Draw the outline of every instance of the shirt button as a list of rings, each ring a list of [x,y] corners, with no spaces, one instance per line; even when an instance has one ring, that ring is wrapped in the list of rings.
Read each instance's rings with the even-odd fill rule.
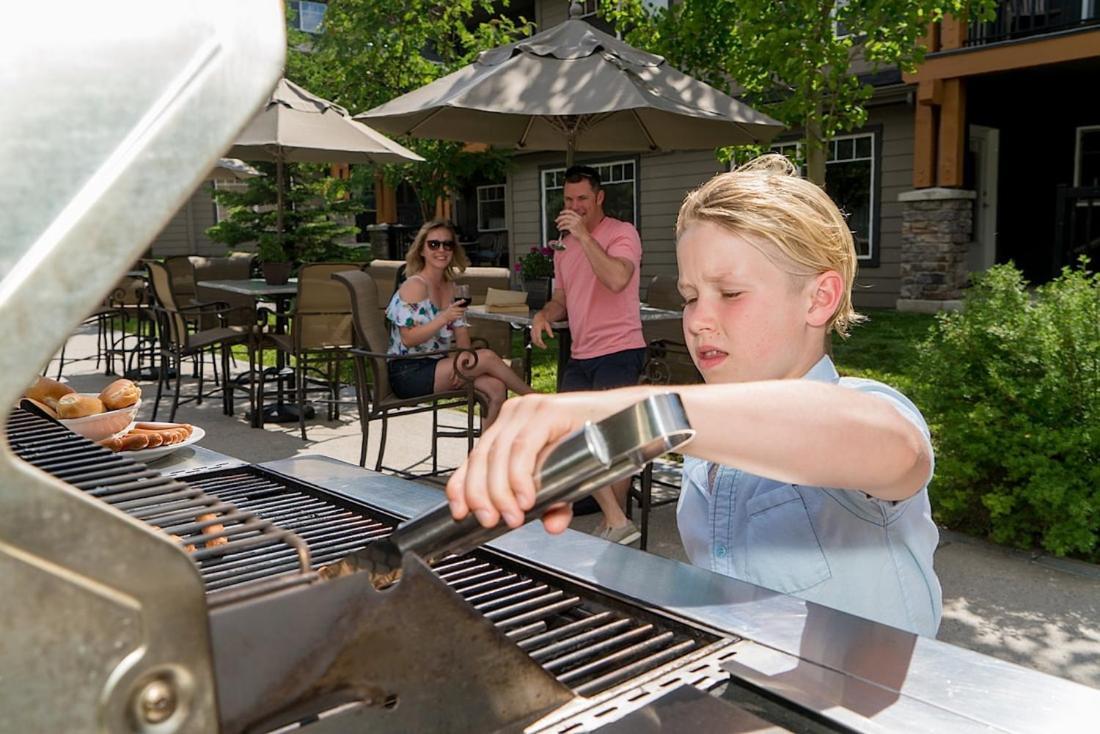
[[[724,558],[727,554],[727,547],[720,545],[715,547],[715,555],[719,558]]]

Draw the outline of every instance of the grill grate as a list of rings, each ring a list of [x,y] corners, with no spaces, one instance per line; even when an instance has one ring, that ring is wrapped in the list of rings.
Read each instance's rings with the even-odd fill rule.
[[[640,620],[635,611],[625,612],[594,600],[592,592],[570,590],[562,580],[545,581],[480,551],[459,557],[451,556],[432,564],[438,576],[552,675],[581,695],[594,695],[697,650],[716,638],[662,619]],[[371,541],[387,536],[396,522],[372,510],[320,494],[316,488],[265,474],[253,466],[189,479],[192,485],[215,497],[263,517],[292,532],[308,542],[315,567],[334,561]],[[228,573],[215,577],[203,569],[208,588],[226,588],[246,575],[286,573],[292,562],[281,549],[267,549],[243,560]]]
[[[236,584],[258,580],[265,583],[218,593],[230,585],[206,585],[209,604],[214,605],[256,593],[267,593],[272,587],[307,582],[310,565],[308,545],[292,533],[270,521],[209,495],[179,480],[168,478],[123,454],[116,454],[48,420],[17,409],[9,418],[7,426],[9,444],[16,455],[57,478],[168,534],[189,552],[205,579],[210,569],[236,568],[256,554],[276,552],[289,559],[287,567],[274,579],[270,573],[253,573],[237,577]]]
[[[306,578],[310,565],[317,568],[390,533],[397,520],[378,511],[326,494],[322,489],[265,473],[254,466],[188,476],[187,482],[163,477],[125,456],[112,453],[44,419],[16,409],[8,423],[9,442],[18,456],[113,506],[178,538],[198,567],[211,605]],[[704,650],[719,638],[627,605],[588,589],[574,588],[559,578],[538,578],[530,570],[481,551],[459,557],[451,556],[432,564],[440,578],[552,675],[581,695],[593,696]]]

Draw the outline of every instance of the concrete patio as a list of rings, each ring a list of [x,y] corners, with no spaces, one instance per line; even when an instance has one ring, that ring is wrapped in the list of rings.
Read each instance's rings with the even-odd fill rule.
[[[1100,566],[1003,548],[943,530],[935,564],[944,590],[944,617],[938,637],[944,641],[1092,686],[1100,688]],[[191,403],[181,407],[176,420],[202,426],[207,433],[200,445],[252,463],[308,454],[320,454],[356,464],[359,456],[360,433],[353,400],[337,422],[317,419],[308,422],[309,441],[301,441],[297,424],[267,424],[263,430],[249,428],[241,401],[235,417],[222,416],[218,397],[196,405]],[[431,413],[391,420],[385,463],[415,471],[427,471]],[[674,505],[668,504],[652,511],[649,551],[670,558],[686,560],[676,531]],[[95,371],[94,361],[79,361],[66,366],[65,376],[78,391],[97,392],[113,379]],[[440,466],[456,466],[465,454],[465,440],[443,439],[440,443]],[[95,352],[95,330],[88,330],[70,339],[67,358],[83,357]],[[141,383],[145,396],[139,419],[150,419],[156,384]],[[578,517],[573,526],[582,531],[592,531],[599,516]],[[378,430],[372,425],[367,466],[372,466],[377,452]],[[450,412],[445,419],[456,426],[465,424],[464,414]],[[169,403],[164,403],[159,418],[167,421]],[[184,379],[185,391],[194,389],[194,380]],[[51,377],[56,373],[57,361],[51,364]]]

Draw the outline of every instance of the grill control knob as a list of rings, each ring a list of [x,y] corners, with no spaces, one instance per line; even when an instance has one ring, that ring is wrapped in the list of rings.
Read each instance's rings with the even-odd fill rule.
[[[138,695],[138,708],[142,722],[146,724],[158,724],[168,719],[175,711],[178,703],[175,688],[170,682],[162,678],[156,678],[145,685]]]

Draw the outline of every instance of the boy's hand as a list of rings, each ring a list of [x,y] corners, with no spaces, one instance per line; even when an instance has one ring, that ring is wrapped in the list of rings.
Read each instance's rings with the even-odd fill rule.
[[[453,474],[446,487],[446,493],[454,518],[460,520],[472,511],[483,527],[494,527],[502,518],[511,529],[523,525],[525,512],[534,505],[536,490],[534,479],[538,468],[552,447],[562,438],[583,424],[592,408],[570,396],[533,394],[507,400],[494,424],[487,430],[462,466]],[[545,528],[552,533],[559,533],[568,527],[572,517],[571,505],[559,505],[549,509],[543,517]]]

